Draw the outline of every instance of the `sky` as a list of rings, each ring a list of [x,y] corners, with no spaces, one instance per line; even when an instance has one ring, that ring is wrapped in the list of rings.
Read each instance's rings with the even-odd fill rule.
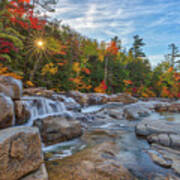
[[[133,36],[137,34],[144,39],[145,45],[144,50],[151,63],[153,66],[164,60],[164,55],[168,53],[168,44],[174,43],[180,47],[179,41],[180,39],[180,0],[60,0],[56,6],[56,12],[50,15],[60,20],[62,20],[62,24],[70,25],[74,29],[82,34],[93,39],[97,39],[99,41],[110,41],[112,37],[117,36],[122,40],[123,46],[127,48],[131,47],[133,40]]]

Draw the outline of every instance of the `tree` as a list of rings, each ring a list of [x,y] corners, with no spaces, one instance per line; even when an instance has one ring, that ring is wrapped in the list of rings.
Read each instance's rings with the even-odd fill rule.
[[[145,57],[145,53],[143,52],[142,47],[145,46],[145,43],[144,43],[142,38],[139,37],[139,35],[135,35],[134,38],[133,47],[131,49],[132,52],[134,57],[137,58],[141,57]]]
[[[177,57],[180,57],[180,54],[178,54],[179,52],[178,47],[173,43],[169,45],[169,49],[171,50],[171,54],[168,54],[168,56],[170,59],[170,64],[173,68],[175,65],[175,63],[179,63],[175,61]]]

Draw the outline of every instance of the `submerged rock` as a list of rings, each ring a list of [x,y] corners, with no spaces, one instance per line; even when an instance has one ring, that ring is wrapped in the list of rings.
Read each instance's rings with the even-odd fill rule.
[[[13,99],[20,99],[20,98],[22,95],[23,88],[22,87],[22,82],[19,80],[15,79],[12,77],[4,76],[0,76],[0,92],[4,93],[7,96],[11,97]]]
[[[14,125],[14,104],[10,97],[6,96],[5,95],[0,93],[0,128],[6,128],[11,126]]]
[[[75,120],[70,117],[62,116],[51,116],[43,119],[39,119],[34,122],[35,126],[39,127],[42,138],[44,143],[48,145],[57,143],[75,138],[82,135],[82,127],[80,123],[80,122]]]
[[[150,150],[149,154],[153,161],[157,164],[161,166],[166,168],[170,168],[172,166],[172,162],[170,160],[166,159],[165,159],[159,154],[155,152],[151,152]]]
[[[129,180],[133,180],[133,178],[130,172],[124,167],[117,162],[115,154],[117,150],[115,145],[116,144],[108,142],[110,143],[104,143],[84,150],[62,160],[53,161],[47,162],[47,167],[49,175],[49,179],[54,180],[58,180],[63,179],[70,180],[74,179],[75,180]]]
[[[162,158],[170,163],[171,168],[173,169],[176,174],[180,175],[180,151],[175,150],[170,148],[155,144],[152,144],[152,149],[160,154],[161,158]],[[156,163],[160,163],[161,162],[156,159],[157,160]]]
[[[25,127],[17,127],[15,128],[10,128],[3,130],[0,131],[0,179],[3,180],[17,180],[27,174],[36,170],[40,167],[43,162],[43,157],[41,149],[41,142],[38,129],[37,128]]]

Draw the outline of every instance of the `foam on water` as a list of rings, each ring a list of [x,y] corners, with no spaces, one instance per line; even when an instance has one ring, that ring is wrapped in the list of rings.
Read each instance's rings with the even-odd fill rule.
[[[104,105],[94,105],[96,106],[91,106],[83,108],[81,110],[82,113],[92,113],[97,112],[104,108]]]
[[[43,97],[33,97],[25,96],[27,97],[23,97],[22,100],[23,103],[26,107],[30,113],[30,119],[28,121],[27,126],[32,126],[34,121],[34,120],[47,117],[49,116],[60,115],[66,113],[68,113],[65,106],[63,102],[56,101]]]

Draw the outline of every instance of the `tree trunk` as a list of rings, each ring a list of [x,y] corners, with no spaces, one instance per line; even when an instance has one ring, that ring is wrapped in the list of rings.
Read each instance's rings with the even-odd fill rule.
[[[108,57],[106,55],[105,59],[105,63],[104,76],[104,81],[107,86],[108,71]]]
[[[40,58],[39,60],[38,58],[33,67],[33,69],[30,74],[30,81],[33,81],[34,80],[35,74],[38,68],[40,62]]]

